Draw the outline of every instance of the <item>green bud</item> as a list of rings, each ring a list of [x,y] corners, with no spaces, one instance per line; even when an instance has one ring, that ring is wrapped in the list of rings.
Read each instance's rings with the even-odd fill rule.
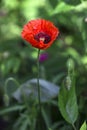
[[[67,65],[68,71],[71,72],[74,70],[74,61],[70,58],[69,60],[68,58]]]
[[[71,87],[71,81],[72,83],[70,76],[67,76],[65,80],[66,87],[69,91]]]

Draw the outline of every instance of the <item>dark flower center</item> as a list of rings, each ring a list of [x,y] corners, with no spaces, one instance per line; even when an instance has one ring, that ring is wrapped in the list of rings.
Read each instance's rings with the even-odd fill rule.
[[[47,34],[43,32],[40,32],[34,36],[34,39],[38,41],[43,41],[44,43],[45,44],[46,44],[51,41],[51,37]]]

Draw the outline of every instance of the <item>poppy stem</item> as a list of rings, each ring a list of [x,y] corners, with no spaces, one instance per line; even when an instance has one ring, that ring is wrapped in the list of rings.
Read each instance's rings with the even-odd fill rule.
[[[37,64],[37,69],[38,73],[37,77],[37,81],[38,93],[38,97],[39,109],[40,115],[41,113],[41,102],[40,95],[40,91],[39,78],[39,74],[40,76],[39,70],[40,66],[39,68],[40,64],[39,66],[39,61],[40,49],[38,49]]]

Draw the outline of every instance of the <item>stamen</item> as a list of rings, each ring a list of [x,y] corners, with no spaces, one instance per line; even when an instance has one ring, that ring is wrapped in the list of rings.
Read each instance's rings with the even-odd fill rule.
[[[40,38],[39,39],[39,40],[44,42],[46,40],[44,39],[46,38],[42,37]]]
[[[34,39],[38,41],[39,43],[41,41],[45,44],[49,43],[51,41],[51,37],[47,34],[43,32],[40,32],[34,36]]]

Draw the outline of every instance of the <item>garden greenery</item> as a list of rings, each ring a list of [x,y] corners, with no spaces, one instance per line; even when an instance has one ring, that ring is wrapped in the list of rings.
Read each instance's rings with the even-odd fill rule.
[[[87,128],[86,122],[87,118],[87,1],[85,0],[31,0],[1,0],[0,3],[0,130],[11,130],[40,130],[38,126],[39,124],[41,129],[44,130],[86,130]],[[47,54],[47,58],[40,62],[40,78],[41,100],[41,108],[42,106],[41,115],[38,111],[37,82],[37,50],[21,38],[21,32],[24,25],[29,21],[38,18],[45,19],[50,21],[54,23],[56,27],[60,30],[60,34],[52,46],[46,50],[42,50],[39,54]],[[39,117],[41,122],[39,123]],[[2,126],[2,122],[5,124]]]

